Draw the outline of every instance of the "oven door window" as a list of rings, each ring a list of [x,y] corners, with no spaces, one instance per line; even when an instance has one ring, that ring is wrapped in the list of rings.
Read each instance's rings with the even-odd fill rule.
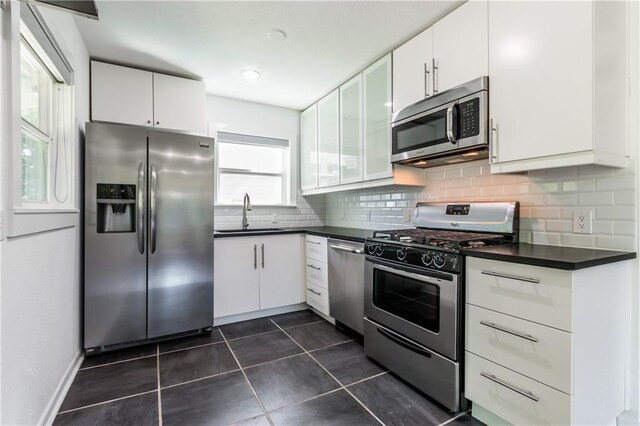
[[[440,327],[440,288],[436,285],[374,268],[373,273],[373,304],[378,308],[435,333],[439,333]]]
[[[449,142],[446,135],[447,119],[447,107],[440,110],[409,121],[392,128],[392,148],[393,154],[396,154]]]

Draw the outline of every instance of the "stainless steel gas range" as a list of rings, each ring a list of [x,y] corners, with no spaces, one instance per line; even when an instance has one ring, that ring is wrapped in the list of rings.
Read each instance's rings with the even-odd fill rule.
[[[365,353],[452,411],[461,410],[462,385],[464,282],[464,257],[460,251],[465,248],[516,242],[519,222],[519,206],[517,202],[484,202],[480,203],[418,203],[414,217],[414,229],[378,231],[365,242],[365,314],[364,341]]]

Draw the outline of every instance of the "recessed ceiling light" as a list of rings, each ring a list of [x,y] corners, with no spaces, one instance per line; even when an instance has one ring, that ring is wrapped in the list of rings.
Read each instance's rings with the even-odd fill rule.
[[[258,71],[253,69],[246,69],[242,71],[242,73],[243,77],[249,80],[254,80],[258,79],[261,75],[262,74]]]
[[[279,29],[272,29],[267,33],[267,37],[272,40],[277,41],[282,41],[286,39],[287,38],[287,34],[283,31]]]

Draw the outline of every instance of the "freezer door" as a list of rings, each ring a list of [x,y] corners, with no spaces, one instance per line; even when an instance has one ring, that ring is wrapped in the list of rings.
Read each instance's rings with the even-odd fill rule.
[[[213,322],[213,181],[213,140],[209,138],[158,131],[149,131],[149,203],[148,240],[149,244],[148,265],[148,337],[152,338],[211,326]]]
[[[84,348],[92,348],[138,340],[146,338],[146,306],[147,302],[146,273],[146,249],[144,239],[144,202],[146,194],[147,134],[145,129],[107,124],[87,123],[85,143],[84,258]]]

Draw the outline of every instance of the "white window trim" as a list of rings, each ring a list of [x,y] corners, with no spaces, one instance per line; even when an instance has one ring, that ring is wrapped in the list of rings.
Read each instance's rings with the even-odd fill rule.
[[[3,188],[2,207],[0,229],[0,239],[25,235],[78,226],[79,209],[77,207],[75,165],[70,168],[69,184],[68,190],[73,202],[68,206],[56,206],[49,208],[34,208],[34,203],[22,202],[21,145],[22,119],[21,115],[20,78],[21,21],[20,10],[23,2],[7,2],[2,14],[3,24],[10,34],[2,48],[2,53],[5,58],[6,71],[1,82],[5,100],[2,112],[3,136],[8,143],[4,144],[3,150],[0,155],[3,172],[2,180],[7,183]],[[71,166],[76,164],[75,151],[74,147],[77,140],[77,133],[74,120],[70,118],[69,140],[70,144],[68,161]],[[71,117],[75,116],[74,94],[72,89],[69,94],[70,99]]]
[[[223,133],[231,133],[246,136],[287,141],[288,145],[287,149],[283,149],[283,161],[285,169],[282,173],[272,173],[246,172],[234,169],[228,169],[219,167],[219,145],[220,139],[217,132],[215,135],[215,188],[214,207],[242,207],[242,203],[218,203],[218,196],[220,192],[220,177],[221,173],[271,176],[282,176],[282,195],[287,198],[286,202],[279,204],[258,204],[252,202],[252,208],[296,208],[296,195],[294,189],[296,186],[294,181],[293,164],[292,158],[295,154],[292,141],[286,138],[270,136],[248,135],[244,133],[236,132],[226,131]],[[233,143],[231,142],[221,142],[224,143]],[[260,144],[255,145],[260,146]]]

